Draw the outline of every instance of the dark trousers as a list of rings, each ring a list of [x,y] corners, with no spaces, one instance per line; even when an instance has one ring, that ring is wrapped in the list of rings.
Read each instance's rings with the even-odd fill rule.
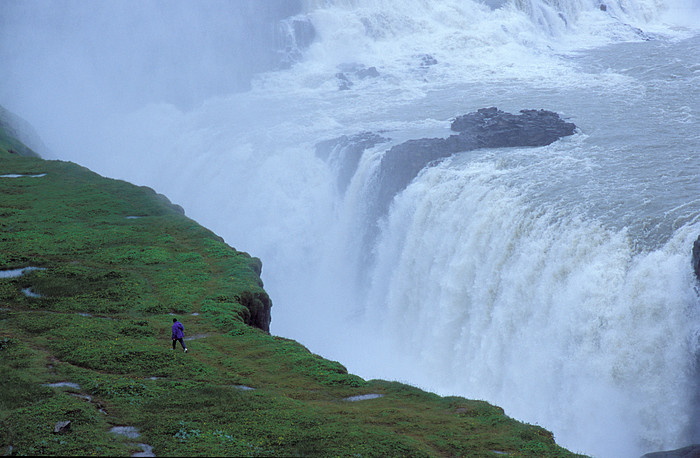
[[[176,343],[179,341],[184,349],[186,349],[186,346],[182,337],[178,339],[173,339],[172,341],[172,345],[173,351],[176,347]]]

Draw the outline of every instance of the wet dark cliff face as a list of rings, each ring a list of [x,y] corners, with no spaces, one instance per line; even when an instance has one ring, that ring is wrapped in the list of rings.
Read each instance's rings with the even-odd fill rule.
[[[700,235],[694,243],[692,251],[692,263],[695,274],[700,282]]]
[[[451,125],[451,130],[458,133],[445,138],[423,138],[410,140],[392,147],[384,154],[379,167],[376,194],[370,213],[379,216],[384,214],[394,196],[406,187],[418,174],[424,168],[432,162],[460,153],[486,148],[537,146],[546,146],[565,136],[570,136],[575,132],[576,126],[561,119],[557,113],[545,110],[523,110],[517,115],[504,112],[494,107],[490,107],[457,117]],[[346,136],[320,142],[316,145],[317,155],[328,162],[338,175],[338,187],[343,192],[357,168],[360,158],[364,151],[389,140],[375,133],[365,132],[356,135]]]

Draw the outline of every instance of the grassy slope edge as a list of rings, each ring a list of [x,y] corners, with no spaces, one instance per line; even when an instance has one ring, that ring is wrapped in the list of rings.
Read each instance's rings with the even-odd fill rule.
[[[441,397],[404,384],[377,380],[367,381],[348,373],[341,364],[316,356],[296,342],[271,335],[248,324],[266,297],[259,276],[259,260],[226,245],[220,238],[178,212],[172,205],[149,189],[105,178],[74,164],[8,154],[0,144],[0,174],[47,174],[40,177],[0,178],[0,270],[40,267],[19,277],[0,278],[0,450],[10,454],[127,456],[140,450],[139,442],[151,445],[156,456],[499,456],[504,452],[512,456],[571,456],[570,452],[556,445],[551,434],[543,428],[515,421],[489,403],[456,397]],[[172,351],[169,336],[173,313],[184,323],[190,352]],[[110,433],[113,426],[134,426],[141,434],[136,439]],[[350,403],[343,398],[371,393],[384,395],[376,399]],[[54,434],[57,421],[72,421],[69,432]],[[57,382],[72,383],[59,388],[48,385]]]
[[[13,154],[30,157],[40,157],[37,153],[28,147],[23,143],[17,139],[12,126],[12,119],[19,120],[19,122],[26,122],[17,117],[0,105],[0,152]]]

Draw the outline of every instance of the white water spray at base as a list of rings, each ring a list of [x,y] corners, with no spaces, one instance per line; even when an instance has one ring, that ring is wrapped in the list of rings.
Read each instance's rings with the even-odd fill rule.
[[[692,377],[700,332],[697,293],[686,253],[699,227],[681,229],[665,246],[651,252],[635,253],[625,231],[614,232],[553,208],[528,205],[525,198],[503,185],[506,173],[490,164],[474,164],[460,170],[443,167],[430,168],[397,199],[379,241],[372,289],[366,302],[364,337],[374,346],[392,342],[382,355],[388,359],[375,365],[388,372],[443,393],[489,400],[505,408],[508,414],[526,421],[537,422],[556,432],[557,443],[600,456],[638,456],[648,451],[682,445],[694,411],[691,402],[679,403],[677,399],[692,399],[696,387]],[[365,364],[360,373],[373,371]]]

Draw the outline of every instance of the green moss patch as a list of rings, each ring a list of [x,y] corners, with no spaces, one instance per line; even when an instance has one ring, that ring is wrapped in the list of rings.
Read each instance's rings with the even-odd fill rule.
[[[0,278],[0,449],[16,454],[128,456],[138,450],[137,442],[148,443],[157,456],[497,456],[501,451],[513,456],[570,456],[546,430],[510,419],[502,410],[486,403],[455,397],[441,397],[398,382],[368,381],[349,373],[341,363],[321,358],[296,342],[261,331],[271,304],[260,279],[261,260],[227,246],[219,237],[183,215],[180,209],[151,189],[104,178],[74,164],[9,154],[0,136],[0,174],[47,174],[39,178],[0,178],[0,270],[42,267],[15,278]],[[173,315],[184,324],[187,336],[200,336],[187,342],[189,353],[171,347],[170,332]],[[142,434],[137,440],[110,433],[113,426],[132,426]],[[53,430],[59,421],[71,421],[71,428],[60,435]],[[348,403],[347,396],[379,394],[381,397]],[[39,297],[25,295],[27,287]],[[60,381],[70,385],[49,386]]]

